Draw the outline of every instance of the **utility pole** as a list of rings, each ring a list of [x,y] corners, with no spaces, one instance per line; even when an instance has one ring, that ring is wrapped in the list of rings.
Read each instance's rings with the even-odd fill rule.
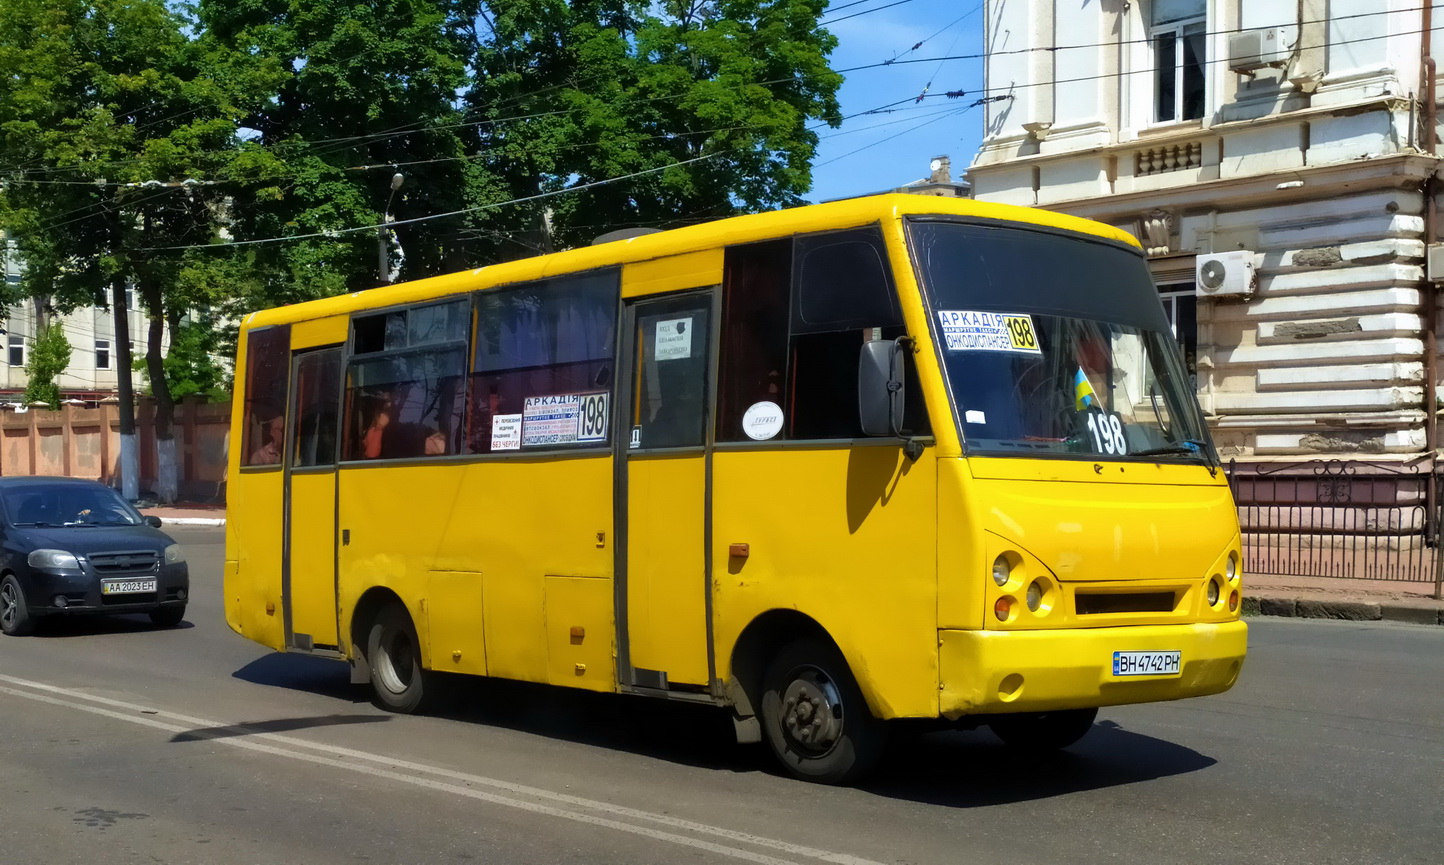
[[[391,209],[394,196],[404,183],[404,175],[397,171],[393,176],[390,183],[390,191],[380,224],[377,229],[378,241],[378,262],[379,284],[384,286],[391,282],[388,250],[391,238],[391,232],[388,226],[393,220]]]

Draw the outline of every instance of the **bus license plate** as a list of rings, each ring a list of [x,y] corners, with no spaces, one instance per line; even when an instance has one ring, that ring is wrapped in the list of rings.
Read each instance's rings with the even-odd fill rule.
[[[1146,676],[1175,676],[1181,673],[1181,651],[1114,651],[1112,658],[1112,672],[1115,677]]]
[[[140,579],[138,580],[105,580],[101,582],[102,594],[107,595],[112,595],[142,593],[154,593],[157,588],[157,579]]]

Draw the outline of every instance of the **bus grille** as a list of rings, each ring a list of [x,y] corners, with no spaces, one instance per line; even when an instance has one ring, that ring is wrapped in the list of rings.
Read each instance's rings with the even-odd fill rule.
[[[1075,611],[1080,615],[1153,612],[1160,613],[1172,612],[1175,608],[1176,598],[1174,592],[1120,593],[1080,593],[1075,594]]]

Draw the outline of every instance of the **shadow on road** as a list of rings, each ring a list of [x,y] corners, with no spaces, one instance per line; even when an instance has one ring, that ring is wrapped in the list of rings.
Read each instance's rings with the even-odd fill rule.
[[[233,673],[234,678],[254,684],[307,692],[353,703],[369,702],[369,691],[366,687],[350,684],[348,665],[344,661],[299,654],[272,653],[264,655]]]
[[[1129,731],[1108,720],[1099,722],[1081,742],[1064,752],[1028,758],[1004,746],[986,730],[896,735],[881,769],[862,788],[871,795],[962,808],[1027,801],[1135,783],[1203,770],[1217,761],[1186,747]],[[571,742],[709,770],[783,775],[764,745],[736,745],[730,715],[711,706],[580,691],[502,680],[447,676],[445,701],[433,714],[455,721],[510,730],[527,735]],[[349,669],[341,662],[298,655],[275,654],[260,658],[235,673],[234,677],[253,683],[305,691],[354,703],[369,700],[369,689],[349,684]]]
[[[952,731],[895,740],[888,757],[876,775],[863,787],[875,795],[950,807],[967,808],[1039,800],[1083,791],[1103,789],[1199,771],[1215,764],[1216,760],[1184,746],[1127,730],[1106,719],[1094,725],[1085,738],[1067,750],[1043,755],[1026,756],[1005,746],[986,731]]]
[[[144,614],[115,614],[109,615],[73,614],[49,616],[41,621],[34,635],[38,638],[71,638],[104,635],[188,630],[196,626],[188,620],[171,627],[157,627]]]
[[[377,715],[331,715],[313,717],[280,719],[196,729],[177,734],[171,739],[172,743],[189,742],[288,732],[307,729],[362,724],[384,723],[391,720],[391,716]]]

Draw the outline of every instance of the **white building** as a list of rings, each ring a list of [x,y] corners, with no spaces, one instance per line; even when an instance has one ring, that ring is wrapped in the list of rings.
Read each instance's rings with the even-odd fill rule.
[[[1436,229],[1427,200],[1436,193],[1435,112],[1424,57],[1444,40],[1414,0],[986,0],[987,93],[1012,98],[987,104],[985,139],[968,175],[978,200],[1034,205],[1100,220],[1134,232],[1144,243],[1223,456],[1240,460],[1330,458],[1404,462],[1435,451],[1437,355],[1434,288],[1425,278],[1425,250]]]
[[[115,349],[115,313],[109,309],[86,307],[68,314],[46,313],[47,319],[61,323],[72,350],[70,365],[56,380],[64,398],[94,402],[114,395],[117,388],[117,357]],[[0,355],[0,403],[20,404],[29,378],[25,371],[37,331],[37,303],[26,301],[0,311],[0,342],[5,350]],[[133,291],[127,291],[132,352],[137,358],[144,353],[144,315],[135,311]],[[13,287],[20,282],[23,265],[11,244],[0,249],[0,259],[7,284]],[[139,334],[141,341],[137,342],[137,328],[142,328]]]

